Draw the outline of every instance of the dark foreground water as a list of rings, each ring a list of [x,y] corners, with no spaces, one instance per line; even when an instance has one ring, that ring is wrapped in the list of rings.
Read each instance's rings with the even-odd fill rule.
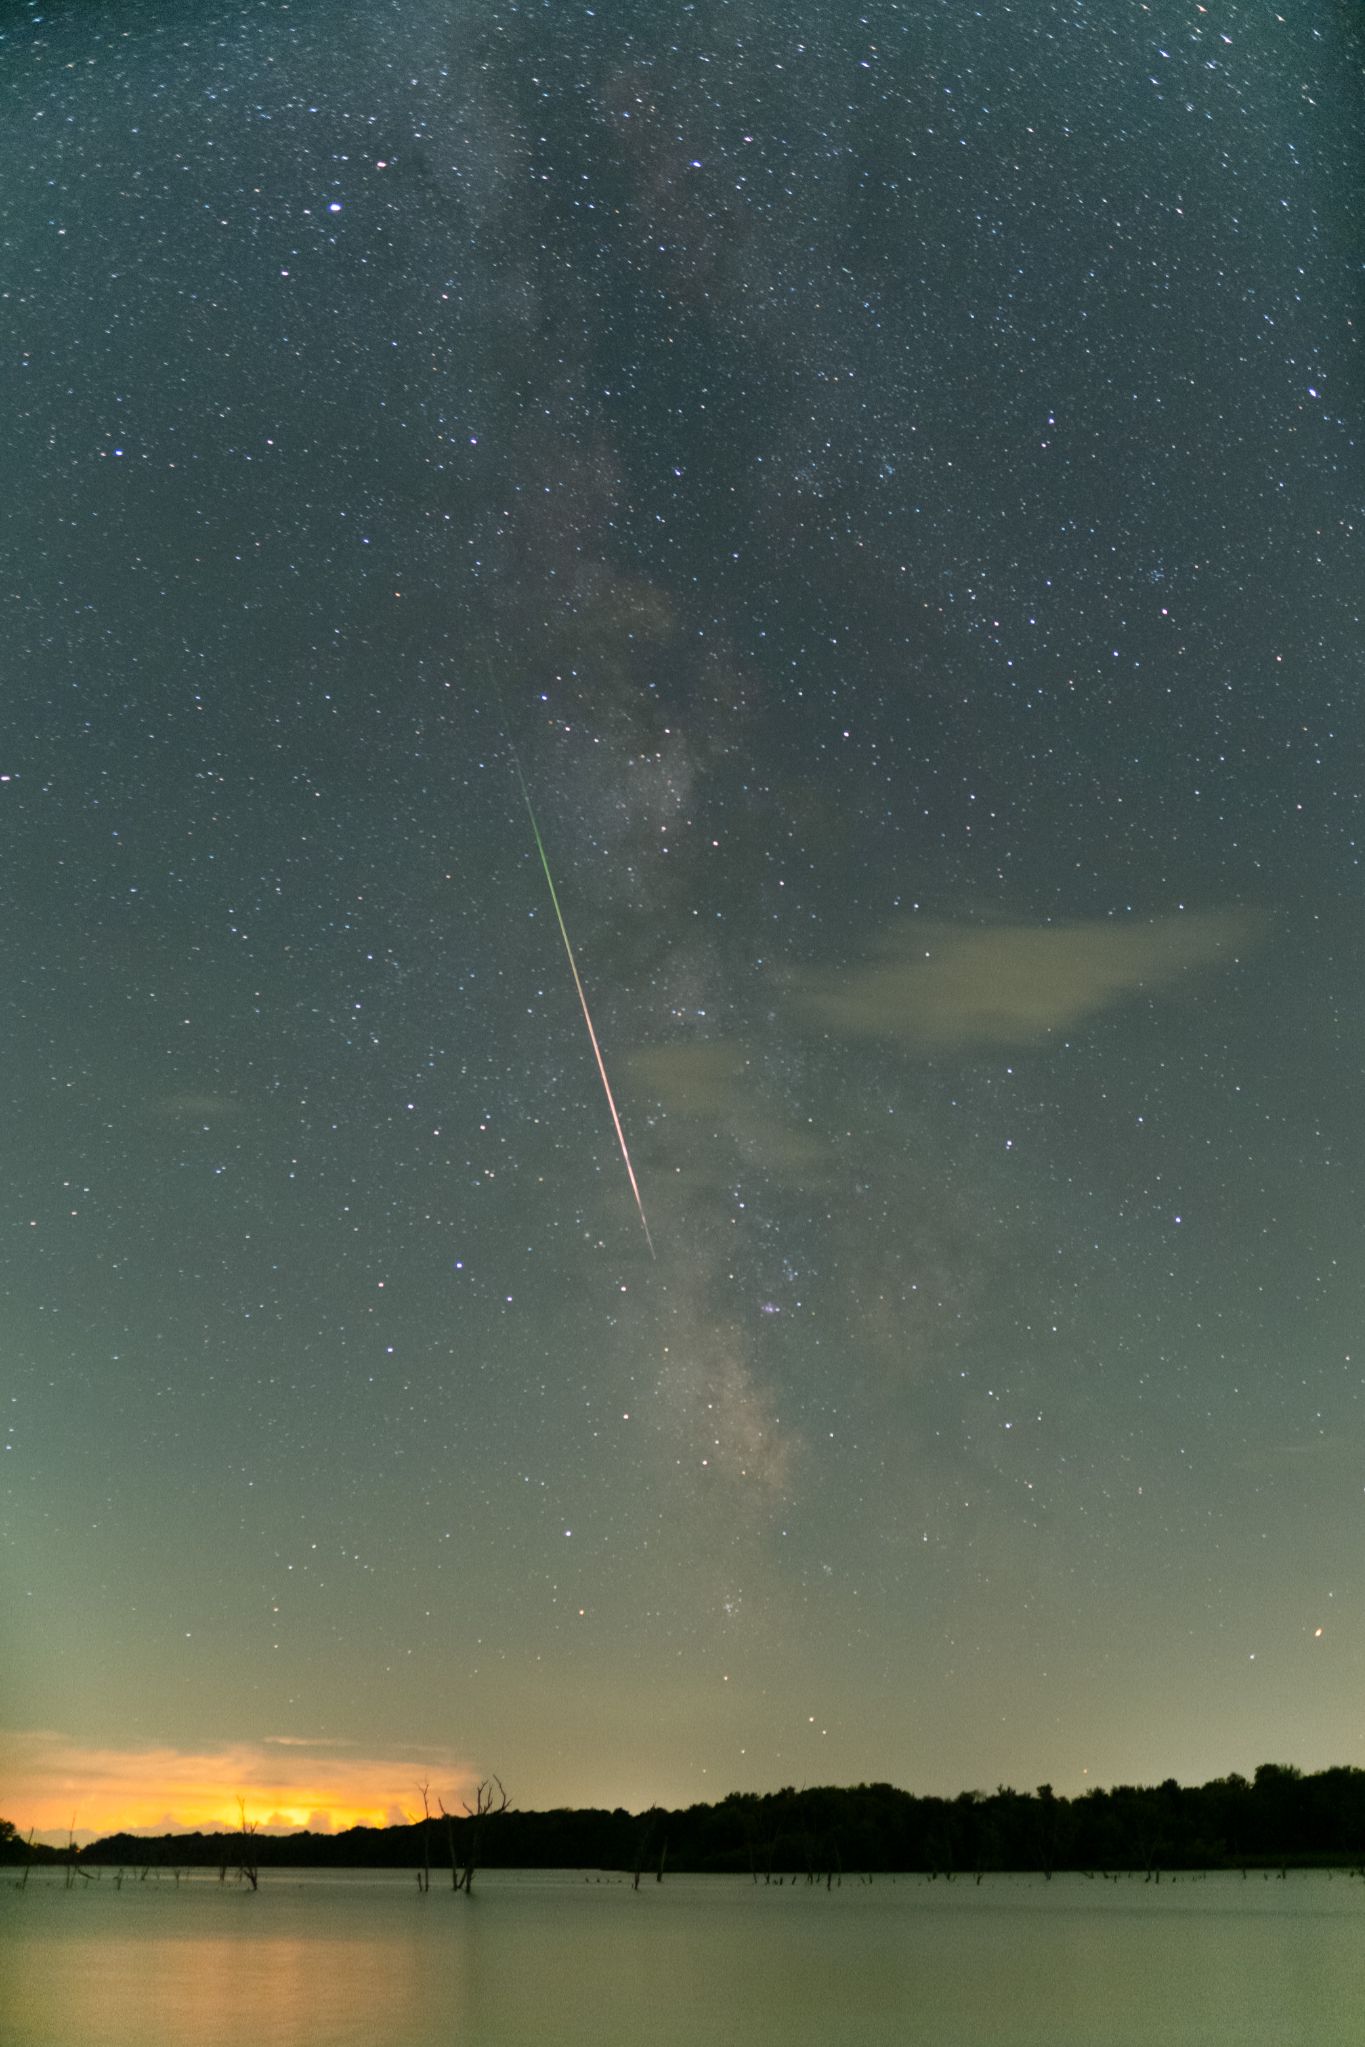
[[[1360,2044],[1365,2029],[1365,1882],[1337,1874],[1132,1880],[988,1876],[982,1884],[883,1878],[826,1892],[723,1878],[676,1878],[660,1886],[566,1874],[488,1872],[470,1900],[387,1873],[274,1872],[255,1895],[209,1877],[88,1882],[69,1893],[50,1876],[0,1884],[0,2038],[10,2047],[423,2047],[533,2047],[533,2043],[686,2043],[925,2047],[1230,2047],[1230,2043]]]

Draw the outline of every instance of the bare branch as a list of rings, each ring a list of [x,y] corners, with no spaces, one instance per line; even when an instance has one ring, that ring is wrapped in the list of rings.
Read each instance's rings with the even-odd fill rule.
[[[463,1887],[467,1895],[470,1891],[481,1853],[484,1823],[489,1816],[506,1812],[511,1802],[500,1779],[496,1775],[480,1782],[476,1788],[474,1806],[462,1799],[468,1821],[462,1829],[464,1853]]]
[[[254,1892],[258,1887],[259,1865],[256,1853],[250,1852],[249,1845],[257,1830],[258,1822],[247,1820],[244,1798],[239,1794],[237,1800],[240,1818],[240,1835],[238,1868],[240,1877],[246,1879]]]

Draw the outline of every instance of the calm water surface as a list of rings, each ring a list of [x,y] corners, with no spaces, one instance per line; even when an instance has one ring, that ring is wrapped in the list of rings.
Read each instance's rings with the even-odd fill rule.
[[[374,2047],[528,2047],[528,2043],[704,2043],[956,2047],[1229,2047],[1229,2043],[1352,2043],[1365,2038],[1365,1882],[1320,1873],[1162,1881],[992,1876],[981,1884],[885,1878],[828,1892],[723,1878],[675,1878],[661,1886],[564,1874],[486,1872],[470,1900],[393,1873],[267,1872],[256,1895],[201,1874],[176,1886],[168,1876],[115,1886],[112,1872],[69,1893],[49,1876],[0,1886],[0,2040],[16,2047]]]

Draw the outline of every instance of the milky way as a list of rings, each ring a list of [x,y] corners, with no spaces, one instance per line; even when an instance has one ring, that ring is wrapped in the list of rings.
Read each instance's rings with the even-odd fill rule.
[[[815,1781],[1057,1786],[1362,1761],[1361,949],[1356,69],[1340,19],[1225,7],[966,9],[919,0],[782,15],[749,3],[654,9],[208,4],[185,16],[137,1],[13,17],[0,40],[0,325],[11,396],[4,505],[5,1197],[4,1697],[16,1823],[88,1828],[233,1813],[238,1791],[283,1820],[388,1813],[496,1770],[519,1804],[678,1801]],[[581,1014],[507,748],[523,763],[583,982]],[[584,1027],[590,1004],[639,1184],[637,1209]]]

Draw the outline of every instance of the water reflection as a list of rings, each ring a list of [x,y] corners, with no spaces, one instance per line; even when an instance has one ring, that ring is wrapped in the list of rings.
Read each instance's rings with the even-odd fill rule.
[[[212,1881],[89,1884],[73,1894],[41,1881],[0,1891],[12,2047],[218,2047],[255,2038],[276,2047],[503,2047],[503,2043],[660,2043],[780,2038],[786,2047],[856,2038],[862,2047],[921,2040],[939,2047],[1091,2047],[1095,2040],[1167,2047],[1243,2038],[1310,2039],[1319,2047],[1358,2040],[1358,1960],[1365,1919],[1365,1883],[1311,1873],[1267,1883],[1231,1876],[1164,1884],[994,1876],[981,1886],[884,1879],[827,1892],[722,1879],[679,1879],[662,1887],[490,1873],[469,1901],[388,1875],[270,1872],[254,1897]]]

